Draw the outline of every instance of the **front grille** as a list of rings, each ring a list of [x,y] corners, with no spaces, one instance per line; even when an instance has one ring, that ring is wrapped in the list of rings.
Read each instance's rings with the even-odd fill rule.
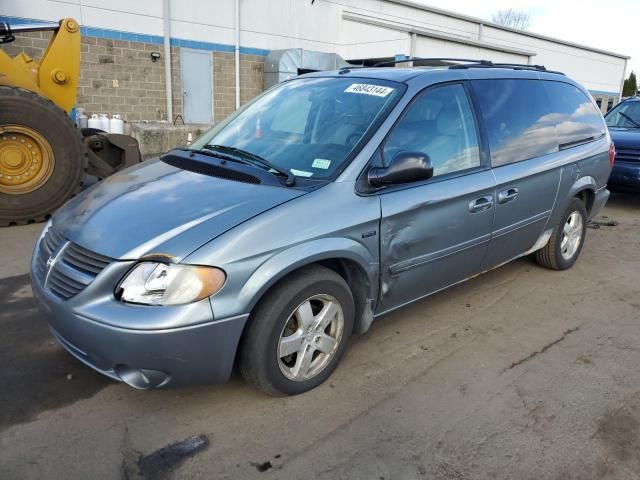
[[[46,264],[48,259],[53,256],[54,252],[58,250],[64,242],[64,240],[51,226],[46,232],[39,246],[36,261],[37,259],[36,267],[34,272],[36,277],[40,284],[44,284],[45,274],[46,276]]]
[[[60,298],[65,299],[71,298],[88,286],[95,278],[113,259],[93,252],[65,239],[51,226],[45,234],[39,246],[36,256],[34,275],[39,284]]]
[[[103,270],[111,261],[111,259],[95,253],[83,248],[76,244],[70,243],[65,251],[62,261],[71,266],[87,274],[95,276]]]
[[[616,149],[616,154],[615,159],[625,161],[640,162],[640,148],[623,148],[621,149]]]

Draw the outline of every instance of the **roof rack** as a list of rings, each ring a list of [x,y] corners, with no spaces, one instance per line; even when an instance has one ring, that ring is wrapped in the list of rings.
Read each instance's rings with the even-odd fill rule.
[[[516,70],[525,70],[538,71],[564,75],[564,73],[559,71],[547,70],[545,66],[541,65],[535,65],[512,63],[495,63],[489,60],[481,60],[457,58],[435,58],[413,57],[407,57],[407,58],[389,61],[380,62],[372,66],[377,67],[389,65],[394,65],[399,63],[416,62],[423,64],[430,63],[441,66],[446,66],[451,69],[484,68],[504,68]],[[451,62],[465,62],[463,63],[454,63],[448,64]]]
[[[373,65],[373,67],[379,67],[389,65],[394,65],[399,63],[418,62],[424,63],[427,62],[435,63],[458,62],[470,62],[476,64],[482,64],[486,63],[489,64],[492,62],[485,60],[470,59],[458,58],[437,58],[429,57],[431,58],[417,57],[405,57],[407,58],[379,62]]]
[[[452,65],[448,68],[456,69],[475,68],[504,68],[516,70],[531,70],[564,75],[564,73],[559,71],[552,70],[548,70],[544,65],[535,65],[512,63],[494,63],[489,61],[488,64],[484,63],[472,64],[474,63],[466,64],[462,64]]]

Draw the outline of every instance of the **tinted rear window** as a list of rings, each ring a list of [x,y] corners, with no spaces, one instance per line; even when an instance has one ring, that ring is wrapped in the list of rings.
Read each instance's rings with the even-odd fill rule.
[[[605,126],[602,116],[585,93],[573,85],[561,82],[545,81],[543,86],[547,92],[553,113],[560,148],[565,148],[600,137],[605,134]]]
[[[543,84],[540,80],[522,80],[510,79],[496,80],[472,80],[473,87],[477,94],[481,112],[487,131],[493,167],[516,162],[548,154],[558,150],[555,122]]]

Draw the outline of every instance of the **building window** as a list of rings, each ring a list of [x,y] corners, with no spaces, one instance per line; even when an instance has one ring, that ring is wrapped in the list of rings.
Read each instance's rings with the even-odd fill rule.
[[[612,107],[613,109],[614,103],[614,98],[612,97],[610,98],[609,99],[607,105],[607,110],[605,111],[609,111]]]

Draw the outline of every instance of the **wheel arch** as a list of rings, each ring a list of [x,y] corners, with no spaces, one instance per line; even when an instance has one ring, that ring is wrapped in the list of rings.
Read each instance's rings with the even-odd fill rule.
[[[595,198],[595,190],[591,188],[584,188],[578,192],[574,197],[579,198],[584,202],[588,217],[591,218],[591,213]]]
[[[241,291],[239,297],[246,300],[249,311],[253,311],[258,303],[267,295],[269,291],[292,274],[312,265],[321,265],[339,274],[348,284],[354,298],[355,310],[354,333],[363,333],[368,329],[373,318],[373,310],[378,291],[379,265],[369,250],[361,244],[351,239],[341,238],[325,238],[294,246],[279,253],[260,266],[251,276]]]
[[[569,190],[563,211],[573,198],[580,198],[585,203],[585,207],[589,218],[594,204],[596,191],[597,191],[597,184],[595,179],[590,176],[584,176],[577,179]]]

